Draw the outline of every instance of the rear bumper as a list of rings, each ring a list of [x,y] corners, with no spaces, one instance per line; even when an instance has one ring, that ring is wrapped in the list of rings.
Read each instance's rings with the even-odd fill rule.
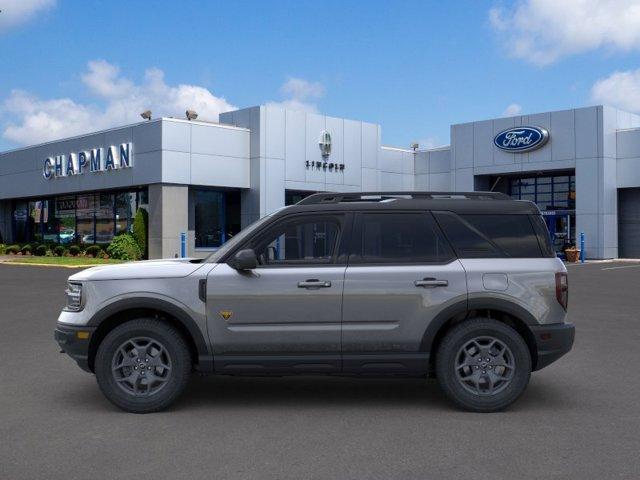
[[[58,323],[54,332],[54,338],[63,352],[70,356],[84,371],[91,372],[88,362],[88,355],[91,338],[95,331],[95,327],[77,326],[66,325]],[[82,332],[79,336],[79,332]]]
[[[554,324],[530,327],[533,333],[535,338],[537,350],[537,359],[534,370],[539,370],[549,365],[570,351],[573,345],[575,336],[575,326],[571,323],[564,323],[560,324]]]

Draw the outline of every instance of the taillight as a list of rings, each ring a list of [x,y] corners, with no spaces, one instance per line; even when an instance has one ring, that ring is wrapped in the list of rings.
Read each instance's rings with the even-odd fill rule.
[[[556,296],[557,300],[564,309],[567,310],[568,300],[568,276],[566,272],[558,272],[555,274]]]

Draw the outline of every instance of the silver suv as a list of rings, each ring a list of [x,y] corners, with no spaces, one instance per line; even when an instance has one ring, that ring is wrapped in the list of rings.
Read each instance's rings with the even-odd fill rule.
[[[95,373],[99,387],[109,400],[126,411],[142,413],[161,410],[170,405],[184,389],[191,372],[237,375],[330,375],[436,377],[445,394],[458,406],[473,411],[488,412],[505,408],[525,391],[531,372],[549,365],[572,348],[575,327],[566,321],[568,287],[566,269],[551,247],[548,232],[537,207],[531,202],[513,200],[499,193],[398,193],[314,194],[247,227],[207,259],[170,259],[91,268],[70,276],[67,289],[68,304],[59,316],[55,336],[62,349],[86,371]]]

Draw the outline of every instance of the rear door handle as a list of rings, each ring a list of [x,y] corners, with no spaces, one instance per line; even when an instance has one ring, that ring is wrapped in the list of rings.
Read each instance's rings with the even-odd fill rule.
[[[305,281],[301,281],[297,283],[298,288],[305,288],[309,289],[320,288],[327,288],[331,287],[331,281],[321,281],[317,279],[309,279]]]
[[[416,287],[431,288],[440,287],[444,287],[448,286],[448,280],[441,280],[433,278],[423,278],[425,279],[415,281],[414,284]]]

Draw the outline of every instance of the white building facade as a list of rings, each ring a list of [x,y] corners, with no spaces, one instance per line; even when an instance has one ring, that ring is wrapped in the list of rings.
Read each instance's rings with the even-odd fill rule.
[[[145,208],[149,214],[149,258],[172,257],[181,254],[180,235],[185,232],[187,255],[201,257],[218,247],[248,223],[318,191],[501,191],[515,198],[535,201],[545,216],[558,252],[578,239],[577,232],[585,233],[587,258],[640,257],[640,117],[605,106],[599,106],[451,125],[451,146],[425,150],[382,146],[380,125],[279,108],[270,104],[220,114],[220,124],[164,118],[7,152],[0,154],[0,233],[5,243],[36,241],[63,243],[108,243],[116,234],[130,230],[136,209]],[[507,150],[497,139],[502,132],[525,143],[531,141],[530,130],[545,133],[538,146]]]

